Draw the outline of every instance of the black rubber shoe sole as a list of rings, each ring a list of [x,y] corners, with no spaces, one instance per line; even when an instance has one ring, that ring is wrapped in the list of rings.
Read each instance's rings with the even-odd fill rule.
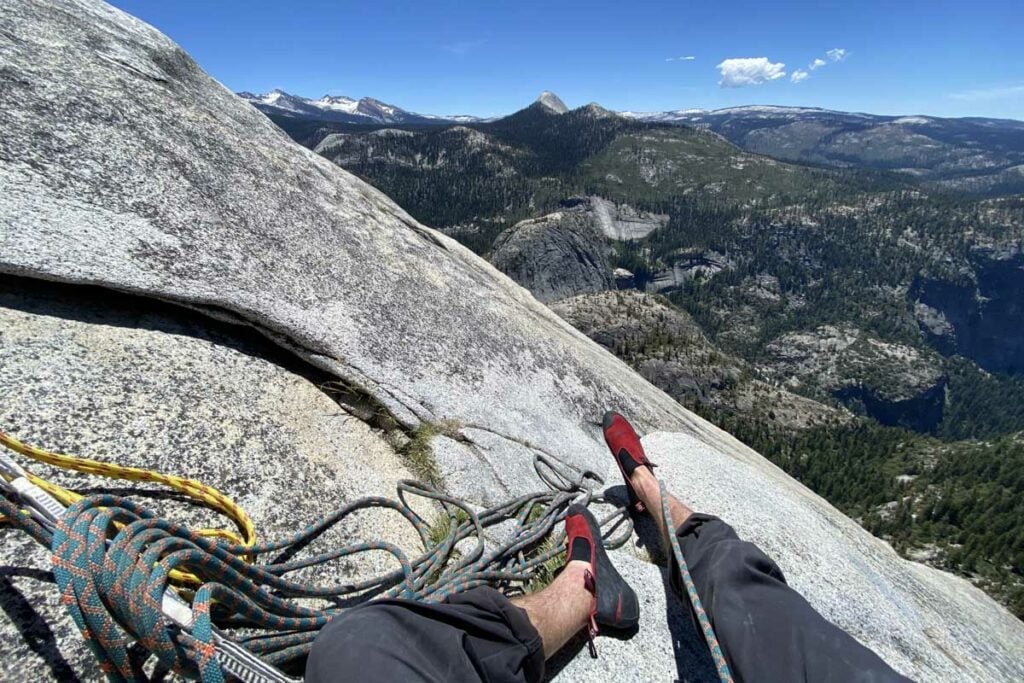
[[[568,509],[569,514],[582,514],[586,520],[594,547],[594,561],[597,605],[595,620],[598,624],[614,629],[626,630],[636,627],[639,621],[639,602],[636,594],[616,570],[603,546],[601,530],[596,519],[587,509],[576,504]]]

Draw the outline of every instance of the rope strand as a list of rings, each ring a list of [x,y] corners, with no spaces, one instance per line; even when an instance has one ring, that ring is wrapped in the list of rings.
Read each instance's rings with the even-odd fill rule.
[[[671,513],[667,488],[663,482],[659,482],[660,489],[662,518],[665,522],[663,544],[668,546],[671,552],[670,569],[677,571],[681,579],[692,609],[701,629],[722,683],[733,683],[733,677],[708,615],[705,610],[692,578],[686,561],[682,553],[677,536],[671,529]],[[674,560],[674,567],[671,566]]]

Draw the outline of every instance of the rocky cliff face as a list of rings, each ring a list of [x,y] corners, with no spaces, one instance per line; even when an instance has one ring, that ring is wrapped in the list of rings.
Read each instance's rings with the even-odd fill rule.
[[[882,341],[852,327],[828,325],[806,333],[789,333],[769,344],[762,368],[774,378],[792,388],[829,393],[847,402],[858,403],[865,413],[883,424],[904,426],[920,431],[932,430],[942,420],[946,379],[940,359],[907,346]]]
[[[491,258],[493,264],[517,282],[528,289],[541,301],[550,302],[585,293],[614,289],[616,285],[608,255],[608,248],[602,236],[597,230],[589,212],[578,208],[553,213],[539,218],[522,221],[500,234],[495,242]]]
[[[654,231],[667,225],[669,220],[669,215],[637,210],[627,204],[617,204],[601,197],[594,197],[566,200],[562,205],[580,207],[590,211],[596,226],[605,237],[619,241],[642,239]]]
[[[712,395],[737,385],[747,367],[739,359],[723,357],[688,314],[672,307],[656,297],[635,291],[619,292],[605,292],[574,297],[552,304],[552,309],[599,344],[625,358],[635,360],[634,367],[640,365],[647,369],[643,374],[653,382],[654,375],[673,380],[657,384],[678,399],[703,402],[712,401]]]
[[[922,278],[913,285],[912,295],[916,297],[918,319],[923,331],[942,353],[959,353],[970,358],[988,371],[1016,373],[1024,370],[1024,255],[1018,242],[998,245],[979,245],[971,250],[968,267],[964,269],[966,276],[955,281]]]
[[[670,305],[664,298],[635,291],[620,291],[581,295],[553,303],[552,309],[592,339],[625,360],[642,376],[688,407],[703,405],[756,418],[780,428],[797,430],[827,422],[843,422],[851,417],[847,412],[777,387],[758,379],[753,368],[743,360],[723,352],[713,344],[688,314]]]
[[[653,273],[650,282],[646,283],[646,290],[652,292],[670,292],[680,289],[686,282],[699,278],[709,278],[723,271],[735,266],[725,255],[711,251],[682,250],[669,256],[665,260],[669,262],[668,266]]]
[[[409,469],[400,451],[400,438],[418,427],[445,421],[448,435],[432,439],[434,457],[448,490],[481,505],[541,486],[531,467],[535,453],[548,453],[566,466],[596,470],[615,481],[596,420],[608,406],[629,414],[649,436],[647,443],[672,488],[701,509],[724,515],[773,555],[811,603],[902,671],[923,680],[1024,677],[1024,626],[969,583],[901,559],[887,546],[739,442],[679,406],[470,251],[410,218],[385,196],[314,153],[294,145],[260,113],[211,79],[177,46],[152,28],[96,0],[10,1],[0,7],[0,273],[6,275],[0,305],[0,372],[17,380],[5,388],[0,422],[28,441],[97,457],[148,464],[209,480],[250,508],[267,537],[342,501],[386,489]],[[45,555],[7,532],[0,535],[9,565],[0,584],[0,651],[8,677],[26,679],[98,678],[47,577]],[[602,658],[577,657],[558,664],[562,680],[700,678],[701,646],[685,614],[664,595],[661,571],[626,548],[613,560],[641,592],[645,619],[632,642],[601,638]],[[407,543],[385,520],[368,521],[352,534]],[[325,378],[345,384],[345,396],[324,394]],[[36,289],[42,280],[63,285],[56,293]],[[355,457],[369,464],[365,472],[351,470]],[[109,292],[131,293],[129,304]]]
[[[548,303],[582,294],[635,287],[636,283],[628,270],[617,274],[611,265],[609,243],[605,240],[626,241],[640,239],[668,223],[668,215],[638,211],[627,205],[620,205],[600,197],[573,197],[563,201],[561,210],[535,219],[524,220],[502,232],[495,241],[491,255],[491,262],[541,300]],[[671,274],[662,274],[663,280],[671,280]],[[670,289],[674,284],[662,287]]]

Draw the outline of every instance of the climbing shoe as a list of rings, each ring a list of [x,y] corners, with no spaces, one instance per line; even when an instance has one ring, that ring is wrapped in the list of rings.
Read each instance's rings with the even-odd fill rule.
[[[647,467],[652,470],[655,465],[647,459],[639,438],[632,426],[626,419],[616,412],[610,411],[603,416],[603,429],[605,440],[615,459],[624,478],[629,498],[630,505],[638,512],[644,512],[645,508],[632,486],[630,478],[637,467]]]
[[[639,620],[639,604],[636,594],[614,568],[604,548],[601,531],[598,522],[586,508],[575,503],[568,509],[565,523],[567,536],[567,561],[581,560],[590,563],[590,568],[584,574],[584,586],[593,596],[588,631],[588,644],[591,656],[597,656],[594,638],[598,633],[598,624],[615,629],[629,629],[635,627]]]

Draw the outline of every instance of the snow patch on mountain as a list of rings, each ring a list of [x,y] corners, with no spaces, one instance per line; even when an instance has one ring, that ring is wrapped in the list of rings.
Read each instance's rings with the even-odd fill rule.
[[[893,123],[900,124],[927,124],[933,120],[927,117],[917,116],[909,116],[896,119]]]
[[[427,122],[446,123],[469,123],[482,120],[476,117],[465,115],[442,116],[415,113],[370,97],[365,97],[357,100],[347,96],[325,95],[318,99],[314,99],[293,95],[279,89],[263,94],[255,94],[248,92],[241,92],[237,94],[265,113],[274,115],[356,123],[423,123]]]

